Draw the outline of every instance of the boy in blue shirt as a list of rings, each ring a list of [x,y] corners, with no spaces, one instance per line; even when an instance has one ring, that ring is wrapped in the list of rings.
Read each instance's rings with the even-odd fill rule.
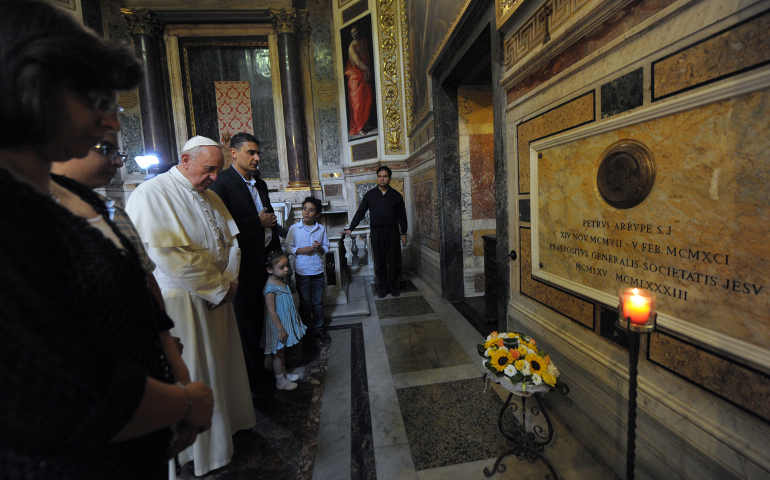
[[[321,209],[321,202],[318,198],[308,197],[303,201],[302,222],[291,226],[287,238],[288,245],[291,253],[296,256],[295,272],[296,280],[296,287],[300,298],[301,316],[310,327],[310,334],[323,341],[328,341],[330,337],[325,330],[325,323],[323,303],[325,284],[324,271],[325,255],[329,248],[329,242],[325,227],[317,222]]]

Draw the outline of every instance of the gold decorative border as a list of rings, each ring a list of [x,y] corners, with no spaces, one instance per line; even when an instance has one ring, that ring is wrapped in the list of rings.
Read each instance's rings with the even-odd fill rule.
[[[525,0],[495,0],[496,8],[495,7],[496,27],[499,30],[512,15],[521,7]]]
[[[385,150],[385,154],[399,154],[404,153],[403,117],[401,105],[400,82],[401,71],[398,44],[395,0],[378,0],[377,4],[379,35],[381,91],[381,99],[383,107],[383,115]]]
[[[411,132],[414,122],[414,100],[412,94],[412,78],[410,57],[409,29],[407,11],[406,0],[399,0],[399,12],[400,18],[403,66],[403,77],[406,117],[406,131]]]

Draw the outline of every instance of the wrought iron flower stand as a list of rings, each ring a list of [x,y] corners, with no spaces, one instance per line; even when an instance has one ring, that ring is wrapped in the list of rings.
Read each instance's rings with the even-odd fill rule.
[[[511,402],[515,393],[509,393],[507,399],[500,412],[498,419],[498,427],[502,435],[512,443],[510,450],[506,451],[497,458],[492,468],[484,467],[484,476],[489,477],[506,471],[506,466],[502,461],[509,456],[514,456],[519,460],[525,460],[531,463],[541,460],[548,467],[553,480],[557,480],[558,476],[553,466],[543,453],[546,446],[551,443],[554,434],[551,420],[542,398],[543,393],[536,393],[527,395],[515,394],[521,398],[521,407]],[[527,417],[528,413],[533,419],[542,415],[545,422],[545,426],[532,422],[530,428],[527,427]],[[560,383],[554,389],[565,396],[570,392],[566,384]],[[503,420],[504,414],[509,408],[512,412],[510,424],[506,426]],[[527,409],[527,400],[532,396],[537,403]]]

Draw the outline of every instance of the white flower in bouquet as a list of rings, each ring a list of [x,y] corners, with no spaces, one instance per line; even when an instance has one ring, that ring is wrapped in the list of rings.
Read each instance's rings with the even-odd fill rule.
[[[531,377],[531,379],[534,385],[540,385],[542,382],[542,380],[541,376],[537,374],[533,374]]]
[[[560,373],[558,369],[555,365],[554,363],[549,363],[547,367],[547,371],[550,375],[554,377],[558,377]]]
[[[491,355],[492,350],[489,348],[487,348],[484,353],[485,358],[486,357],[490,357]]]
[[[517,371],[513,364],[508,364],[504,370],[505,375],[509,376],[507,377],[512,377],[517,374]]]
[[[522,375],[526,376],[530,375],[530,367],[529,362],[524,361],[523,364],[523,369],[522,367],[519,371],[523,374]]]

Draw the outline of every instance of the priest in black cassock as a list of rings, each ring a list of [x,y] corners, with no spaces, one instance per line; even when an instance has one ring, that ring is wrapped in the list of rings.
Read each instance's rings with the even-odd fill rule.
[[[368,191],[363,197],[349,227],[345,230],[345,234],[350,235],[352,230],[359,224],[368,210],[370,214],[370,221],[371,241],[375,275],[375,291],[377,296],[381,298],[390,293],[394,296],[400,296],[401,248],[401,244],[406,245],[407,233],[407,221],[405,205],[402,195],[389,186],[392,172],[388,166],[380,166],[377,171],[378,186]]]

